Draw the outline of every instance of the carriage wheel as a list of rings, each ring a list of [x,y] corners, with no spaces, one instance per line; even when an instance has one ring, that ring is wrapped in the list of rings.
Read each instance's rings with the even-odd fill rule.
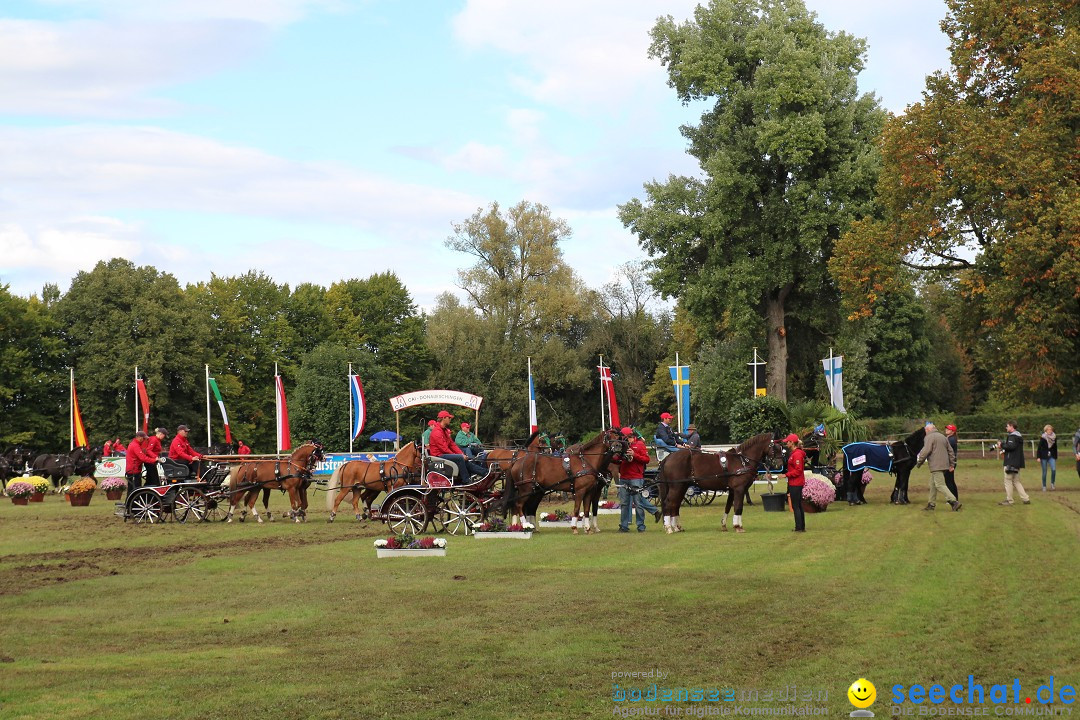
[[[703,491],[701,495],[701,505],[711,505],[718,495],[718,492],[714,490],[708,491]]]
[[[702,500],[703,498],[701,489],[695,485],[691,484],[687,489],[685,496],[684,494],[683,504],[690,506],[698,506],[702,504]]]
[[[146,523],[152,524],[164,522],[165,518],[160,498],[151,491],[135,493],[129,504],[130,515],[137,524]]]
[[[206,508],[202,520],[206,522],[217,522],[226,520],[229,509],[229,498],[228,494],[220,495],[215,494],[210,496],[204,496],[206,503]]]
[[[386,509],[385,517],[387,523],[395,533],[403,533],[407,532],[416,535],[422,533],[428,522],[427,511],[421,499],[414,495],[404,495],[393,500]]]
[[[196,522],[202,521],[206,516],[208,508],[208,500],[203,492],[194,488],[184,488],[178,490],[173,502],[172,516],[177,522],[182,523],[189,521]]]
[[[443,527],[452,535],[468,535],[473,534],[475,526],[482,522],[484,513],[482,504],[478,498],[471,493],[456,491],[451,494],[441,508],[437,516]]]

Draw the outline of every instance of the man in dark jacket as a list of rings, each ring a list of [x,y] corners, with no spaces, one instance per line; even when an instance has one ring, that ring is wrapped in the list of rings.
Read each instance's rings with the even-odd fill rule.
[[[657,428],[654,438],[654,443],[660,457],[660,451],[667,453],[674,452],[684,446],[683,445],[679,436],[670,426],[670,421],[675,418],[669,413],[665,412],[661,414],[661,421]]]
[[[955,497],[959,499],[958,491],[955,480],[955,466],[958,459],[958,449],[957,426],[953,424],[947,424],[945,430],[945,434],[948,442],[953,452],[953,466],[945,472],[944,476],[946,486]]]
[[[1003,456],[1004,474],[1004,482],[1006,497],[999,505],[1004,506],[1013,506],[1013,489],[1017,491],[1023,504],[1030,504],[1030,499],[1019,480],[1019,472],[1025,465],[1025,461],[1022,435],[1019,432],[1015,421],[1009,421],[1006,425],[1007,436],[1003,441],[998,443],[999,453]]]

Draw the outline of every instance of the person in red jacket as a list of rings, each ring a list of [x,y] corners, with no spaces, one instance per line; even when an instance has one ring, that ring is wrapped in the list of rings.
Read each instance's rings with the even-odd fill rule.
[[[635,433],[632,427],[624,427],[621,431],[630,441],[630,450],[632,454],[632,460],[619,460],[619,474],[621,482],[619,484],[620,520],[619,532],[629,532],[629,524],[636,509],[637,532],[644,532],[646,528],[644,517],[647,511],[658,520],[660,516],[659,510],[645,499],[641,493],[644,483],[644,471],[651,458],[643,439]]]
[[[120,437],[116,437],[113,442],[111,450],[114,456],[124,456],[126,451],[124,446],[121,441]]]
[[[793,433],[785,437],[783,442],[787,446],[789,454],[786,473],[789,495],[795,521],[794,532],[805,532],[805,517],[802,505],[802,495],[805,478],[804,472],[806,460],[806,455],[800,446],[800,440],[798,435]]]
[[[128,485],[128,496],[142,485],[142,472],[144,464],[156,462],[156,458],[147,451],[147,434],[139,430],[126,448],[125,472]]]
[[[430,456],[440,457],[453,462],[457,465],[459,472],[459,483],[466,484],[470,483],[472,475],[486,476],[487,469],[481,465],[468,461],[462,451],[452,439],[448,428],[453,417],[448,411],[443,410],[438,413],[438,420],[430,435],[428,452]]]
[[[102,453],[104,457],[110,457],[112,453],[113,441],[110,439],[104,443]]]
[[[149,462],[145,464],[146,476],[145,485],[157,485],[161,484],[157,465],[162,453],[162,442],[167,436],[167,432],[165,428],[160,427],[155,430],[154,434],[148,437],[146,443],[146,448],[153,457],[153,462]]]
[[[251,448],[242,442],[238,440],[238,446],[237,455],[248,455],[252,453]]]
[[[186,464],[189,468],[189,476],[197,473],[197,463],[204,457],[195,451],[187,438],[189,429],[187,425],[180,425],[177,429],[177,433],[170,445],[168,456],[170,460]]]

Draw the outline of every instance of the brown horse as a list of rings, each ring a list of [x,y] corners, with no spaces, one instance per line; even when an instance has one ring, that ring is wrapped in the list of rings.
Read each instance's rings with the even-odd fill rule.
[[[371,504],[380,494],[409,483],[419,481],[421,469],[421,450],[418,443],[410,442],[398,451],[392,460],[381,462],[373,462],[354,460],[342,464],[332,474],[327,493],[327,508],[330,512],[328,522],[333,522],[340,504],[347,494],[352,493],[352,503],[356,520],[363,520],[371,517]],[[360,513],[359,504],[362,497],[364,504],[364,512]]]
[[[783,446],[773,442],[773,433],[765,433],[753,437],[731,450],[719,453],[704,452],[699,450],[683,449],[670,454],[661,463],[657,478],[666,532],[670,534],[684,530],[679,523],[679,511],[690,483],[695,483],[704,490],[728,490],[728,504],[722,522],[722,530],[727,531],[726,516],[734,504],[733,526],[736,532],[744,532],[742,524],[742,511],[745,492],[756,479],[758,466],[767,455],[771,458],[783,455]]]
[[[323,459],[323,446],[317,441],[312,440],[300,445],[286,461],[263,460],[246,462],[241,465],[230,475],[229,486],[231,493],[227,522],[231,522],[235,510],[242,497],[245,505],[240,518],[242,523],[249,510],[261,524],[264,520],[254,508],[259,492],[266,489],[278,489],[288,492],[295,522],[302,522],[306,519],[307,499],[307,488],[312,480],[312,473],[317,463]]]
[[[629,443],[618,429],[608,429],[586,443],[570,446],[564,458],[556,457],[530,449],[520,454],[510,466],[505,509],[513,508],[512,522],[516,521],[529,501],[550,491],[568,491],[573,493],[575,506],[571,521],[573,534],[578,534],[577,524],[580,519],[588,534],[595,526],[595,516],[588,520],[584,511],[590,509],[585,502],[616,455],[626,456],[629,451]]]

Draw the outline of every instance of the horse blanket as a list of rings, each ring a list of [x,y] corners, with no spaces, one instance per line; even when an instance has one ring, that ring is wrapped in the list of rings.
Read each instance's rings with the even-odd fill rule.
[[[893,453],[890,446],[875,443],[863,442],[849,443],[842,447],[847,472],[853,472],[871,469],[883,472],[890,472],[893,464]]]

